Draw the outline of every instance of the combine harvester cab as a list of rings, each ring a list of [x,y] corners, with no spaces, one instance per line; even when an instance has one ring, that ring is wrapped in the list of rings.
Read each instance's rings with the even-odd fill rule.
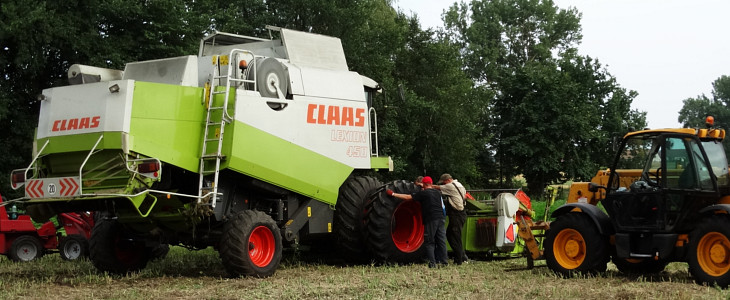
[[[90,257],[99,270],[120,273],[139,270],[166,244],[180,244],[193,248],[217,247],[230,275],[270,276],[277,269],[283,247],[304,244],[334,235],[345,250],[363,248],[359,232],[366,197],[382,183],[361,174],[369,170],[392,169],[392,159],[378,156],[376,115],[371,103],[379,87],[376,82],[348,69],[339,38],[278,28],[268,27],[281,35],[277,41],[215,32],[201,41],[198,55],[128,63],[123,71],[75,65],[68,71],[71,85],[43,90],[41,108],[31,165],[11,173],[13,189],[24,188],[26,208],[39,221],[64,211],[101,211],[90,239]]]

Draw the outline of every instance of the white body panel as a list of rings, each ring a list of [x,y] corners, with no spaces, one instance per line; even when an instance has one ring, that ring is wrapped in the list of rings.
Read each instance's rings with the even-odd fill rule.
[[[333,37],[286,29],[281,28],[281,37],[289,59],[291,63],[300,66],[306,66],[324,69],[342,71],[349,71],[340,39]]]
[[[109,131],[114,132],[129,132],[134,82],[133,80],[121,80],[117,81],[102,82],[47,89],[42,92],[46,98],[41,104],[37,134],[37,138],[42,138],[67,135]],[[120,88],[119,92],[111,93],[108,88],[116,83]]]
[[[336,71],[304,67],[300,67],[302,82],[304,91],[304,95],[317,97],[334,98],[344,100],[361,101],[365,101],[363,81],[361,76],[357,72],[343,71]]]
[[[505,252],[513,251],[518,234],[518,229],[515,223],[515,217],[519,207],[519,201],[513,194],[507,193],[502,193],[497,196],[495,203],[498,215],[497,220],[497,238],[496,245],[499,250]]]
[[[127,63],[124,72],[123,79],[130,79],[149,82],[178,85],[195,87],[199,86],[198,75],[198,57],[194,56],[179,57]]]
[[[344,101],[325,98],[299,96],[295,96],[293,100],[284,100],[289,104],[278,112],[267,106],[266,101],[281,101],[273,98],[261,98],[258,93],[239,89],[237,95],[235,119],[297,145],[355,168],[370,168],[370,154],[368,109],[364,101]],[[351,119],[345,115],[352,116]]]

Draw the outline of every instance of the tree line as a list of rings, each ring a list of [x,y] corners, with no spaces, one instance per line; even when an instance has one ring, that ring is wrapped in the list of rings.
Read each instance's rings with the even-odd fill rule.
[[[0,6],[0,144],[5,150],[0,159],[0,193],[10,195],[9,170],[27,166],[31,159],[33,134],[38,120],[39,102],[35,99],[42,89],[66,84],[65,74],[69,66],[76,63],[121,70],[127,62],[196,54],[200,38],[214,30],[266,38],[270,37],[265,24],[334,36],[341,39],[350,69],[376,80],[384,88],[374,103],[378,114],[380,154],[393,156],[396,171],[381,174],[383,180],[412,178],[418,175],[436,176],[447,172],[472,187],[508,187],[515,175],[524,175],[531,191],[539,193],[544,185],[568,179],[588,180],[600,166],[608,166],[616,139],[631,130],[646,127],[645,113],[630,108],[637,93],[623,88],[596,58],[578,54],[577,47],[581,40],[580,13],[574,8],[560,9],[550,0],[477,0],[455,3],[443,13],[444,27],[423,29],[417,16],[395,9],[392,0],[337,1],[333,0],[250,0],[232,1],[210,0],[97,0],[81,1],[5,0]]]

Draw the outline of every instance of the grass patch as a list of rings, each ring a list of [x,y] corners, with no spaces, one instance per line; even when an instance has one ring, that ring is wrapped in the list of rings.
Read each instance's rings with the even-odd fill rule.
[[[428,269],[424,264],[404,265],[376,265],[346,266],[286,259],[274,276],[265,279],[227,277],[217,253],[211,249],[193,252],[173,246],[167,258],[151,263],[141,272],[124,276],[113,276],[98,272],[88,260],[65,262],[57,255],[46,255],[42,259],[27,263],[15,263],[0,257],[0,299],[36,299],[56,295],[69,299],[140,299],[163,298],[186,299],[294,299],[313,298],[336,299],[440,299],[451,298],[468,299],[543,298],[566,299],[574,298],[639,299],[661,298],[680,299],[725,299],[730,297],[730,291],[696,285],[689,276],[685,263],[672,263],[661,274],[650,276],[626,276],[617,272],[615,266],[609,264],[609,271],[599,276],[564,279],[557,277],[545,267],[544,261],[537,261],[535,269],[525,269],[525,259],[509,259],[486,261],[478,261],[460,266],[450,266],[438,269]]]

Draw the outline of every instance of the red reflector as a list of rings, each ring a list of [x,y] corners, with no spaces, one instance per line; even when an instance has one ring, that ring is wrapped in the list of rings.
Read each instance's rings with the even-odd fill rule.
[[[150,173],[159,171],[159,164],[155,161],[151,162],[145,162],[138,165],[138,172],[143,173]]]
[[[25,179],[25,173],[24,171],[22,172],[18,172],[12,173],[11,178],[11,180],[14,186],[15,185],[20,183],[24,183]]]

